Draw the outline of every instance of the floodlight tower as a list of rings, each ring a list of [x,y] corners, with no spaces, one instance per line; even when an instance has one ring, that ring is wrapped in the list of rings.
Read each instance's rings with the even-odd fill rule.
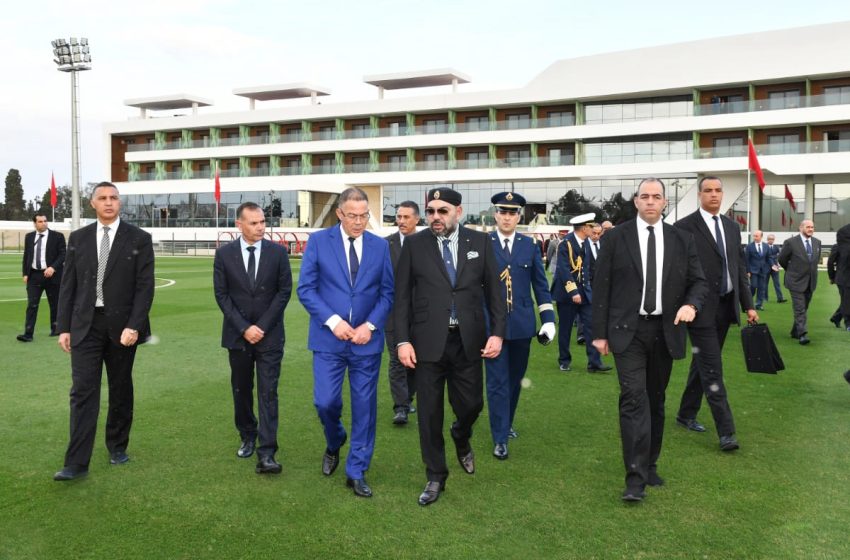
[[[91,69],[91,58],[88,39],[71,37],[69,41],[61,38],[52,41],[54,60],[59,71],[69,73],[71,77],[72,148],[72,230],[78,229],[80,224],[80,181],[79,146],[78,83],[77,72]]]

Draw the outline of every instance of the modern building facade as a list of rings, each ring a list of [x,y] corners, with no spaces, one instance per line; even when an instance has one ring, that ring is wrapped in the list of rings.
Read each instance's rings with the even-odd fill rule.
[[[423,201],[426,189],[447,184],[463,193],[467,222],[478,225],[492,221],[491,195],[502,190],[519,190],[529,201],[524,222],[537,225],[567,223],[558,203],[568,190],[602,207],[618,195],[629,200],[640,177],[657,176],[668,182],[669,221],[696,209],[695,181],[707,174],[723,177],[727,193],[725,202],[745,228],[790,233],[803,218],[814,218],[818,232],[835,231],[850,219],[850,40],[850,22],[704,40],[562,60],[551,65],[525,86],[514,90],[461,92],[469,77],[452,69],[365,77],[378,90],[374,100],[334,102],[328,90],[308,83],[235,89],[233,93],[249,99],[246,111],[215,114],[208,99],[186,95],[129,100],[125,104],[141,109],[138,117],[105,125],[110,179],[120,186],[126,219],[146,227],[210,227],[216,225],[212,177],[219,168],[222,195],[219,227],[232,227],[236,206],[250,199],[271,210],[275,227],[323,227],[334,221],[332,206],[341,190],[354,184],[369,192],[373,229],[392,224],[396,204],[407,199]],[[747,185],[747,139],[754,142],[768,183],[764,193]],[[445,91],[423,96],[393,98],[389,90],[440,85]],[[265,100],[303,98],[303,104],[262,109]],[[187,114],[161,116],[179,110]]]

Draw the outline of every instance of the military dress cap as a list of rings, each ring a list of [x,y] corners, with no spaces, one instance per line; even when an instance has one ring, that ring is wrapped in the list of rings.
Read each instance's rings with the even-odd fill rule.
[[[460,193],[452,189],[445,187],[441,187],[439,188],[431,189],[427,195],[427,202],[430,202],[434,200],[440,200],[448,203],[454,206],[460,206],[462,201],[462,197]]]
[[[518,210],[526,205],[526,199],[520,194],[512,192],[502,192],[496,194],[491,197],[491,203],[499,208]]]
[[[595,217],[595,213],[591,212],[574,217],[570,220],[570,224],[574,226],[579,226],[590,225],[594,223]]]

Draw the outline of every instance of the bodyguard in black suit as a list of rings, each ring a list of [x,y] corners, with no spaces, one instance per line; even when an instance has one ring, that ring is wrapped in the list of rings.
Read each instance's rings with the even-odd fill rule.
[[[393,403],[394,414],[393,421],[394,425],[406,425],[408,421],[408,415],[416,409],[411,405],[415,394],[415,369],[405,367],[399,360],[394,337],[394,328],[393,313],[389,313],[385,327],[387,348],[389,353],[388,376]],[[402,201],[397,208],[396,219],[399,231],[385,238],[389,245],[390,256],[395,274],[402,249],[404,241],[408,236],[414,234],[420,219],[419,205],[412,201]]]
[[[150,234],[119,219],[120,195],[113,183],[103,182],[95,186],[91,201],[98,221],[71,233],[60,290],[57,320],[60,347],[71,354],[72,384],[70,395],[70,438],[63,469],[54,475],[55,480],[64,481],[87,475],[95,437],[100,400],[102,370],[105,363],[109,390],[109,409],[106,424],[106,443],[112,465],[126,463],[129,459],[126,453],[133,416],[133,395],[132,370],[137,346],[150,338],[149,312],[154,296],[154,256]]]
[[[678,424],[695,432],[704,432],[705,428],[696,418],[704,394],[710,407],[723,451],[730,451],[740,448],[734,435],[736,430],[723,378],[722,350],[730,324],[740,325],[740,309],[746,310],[749,322],[758,321],[758,315],[754,307],[746,272],[747,268],[741,246],[741,235],[739,225],[720,213],[724,186],[719,178],[708,176],[701,179],[698,184],[700,209],[677,222],[675,226],[693,235],[698,255],[708,286],[702,309],[694,321],[688,325],[693,351],[688,378],[676,420]]]
[[[240,238],[218,249],[215,256],[213,282],[216,301],[224,316],[221,345],[228,350],[231,376],[235,423],[242,442],[237,454],[241,459],[252,456],[259,435],[258,462],[255,471],[260,474],[281,472],[281,466],[274,457],[277,450],[278,406],[277,390],[285,338],[283,322],[283,314],[292,292],[292,276],[287,252],[282,246],[264,239],[265,219],[262,209],[256,203],[249,202],[239,205],[236,224],[242,234]],[[253,408],[254,373],[256,368],[259,423]]]
[[[399,359],[407,367],[416,368],[416,374],[420,444],[428,482],[418,502],[424,506],[435,502],[444,488],[448,474],[443,433],[444,389],[448,384],[448,397],[456,418],[450,429],[459,461],[466,474],[474,473],[474,456],[470,443],[472,428],[483,407],[483,387],[482,358],[493,358],[499,355],[505,333],[506,304],[503,297],[491,241],[488,235],[458,226],[462,213],[461,194],[445,187],[428,191],[426,212],[429,228],[406,239],[397,268],[394,316]],[[489,336],[484,322],[489,319]]]
[[[36,230],[27,234],[25,238],[22,266],[22,276],[27,288],[28,302],[27,306],[24,333],[17,336],[17,340],[24,342],[32,341],[42,293],[46,292],[50,311],[50,336],[57,336],[56,325],[57,302],[66,250],[65,235],[48,229],[48,220],[46,215],[39,212],[32,217]]]
[[[640,182],[635,198],[638,216],[605,234],[605,249],[599,252],[593,284],[593,344],[603,356],[613,351],[620,385],[619,411],[624,462],[626,471],[623,501],[643,500],[645,485],[656,486],[663,484],[656,467],[663,440],[665,392],[674,360],[685,356],[685,324],[693,321],[705,297],[706,284],[692,235],[663,222],[662,212],[666,205],[663,183],[659,179],[647,178]]]

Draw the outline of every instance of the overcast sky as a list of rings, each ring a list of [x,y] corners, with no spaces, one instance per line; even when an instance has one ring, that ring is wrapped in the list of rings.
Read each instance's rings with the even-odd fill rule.
[[[49,42],[57,37],[86,36],[91,42],[93,70],[80,73],[81,155],[83,183],[107,178],[102,123],[136,116],[139,110],[123,106],[124,99],[178,93],[198,94],[215,102],[206,112],[248,108],[246,99],[232,95],[232,88],[309,81],[331,89],[335,100],[374,99],[375,89],[361,83],[364,75],[435,68],[452,67],[471,76],[473,83],[461,86],[466,91],[521,87],[557,59],[712,37],[850,20],[850,1],[834,0],[752,2],[703,4],[680,1],[458,0],[325,0],[320,2],[280,0],[134,0],[29,1],[5,4],[0,47],[5,54],[0,89],[0,170],[4,178],[11,167],[21,171],[27,200],[42,194],[49,185],[52,170],[58,185],[70,184],[70,76],[56,71]]]

